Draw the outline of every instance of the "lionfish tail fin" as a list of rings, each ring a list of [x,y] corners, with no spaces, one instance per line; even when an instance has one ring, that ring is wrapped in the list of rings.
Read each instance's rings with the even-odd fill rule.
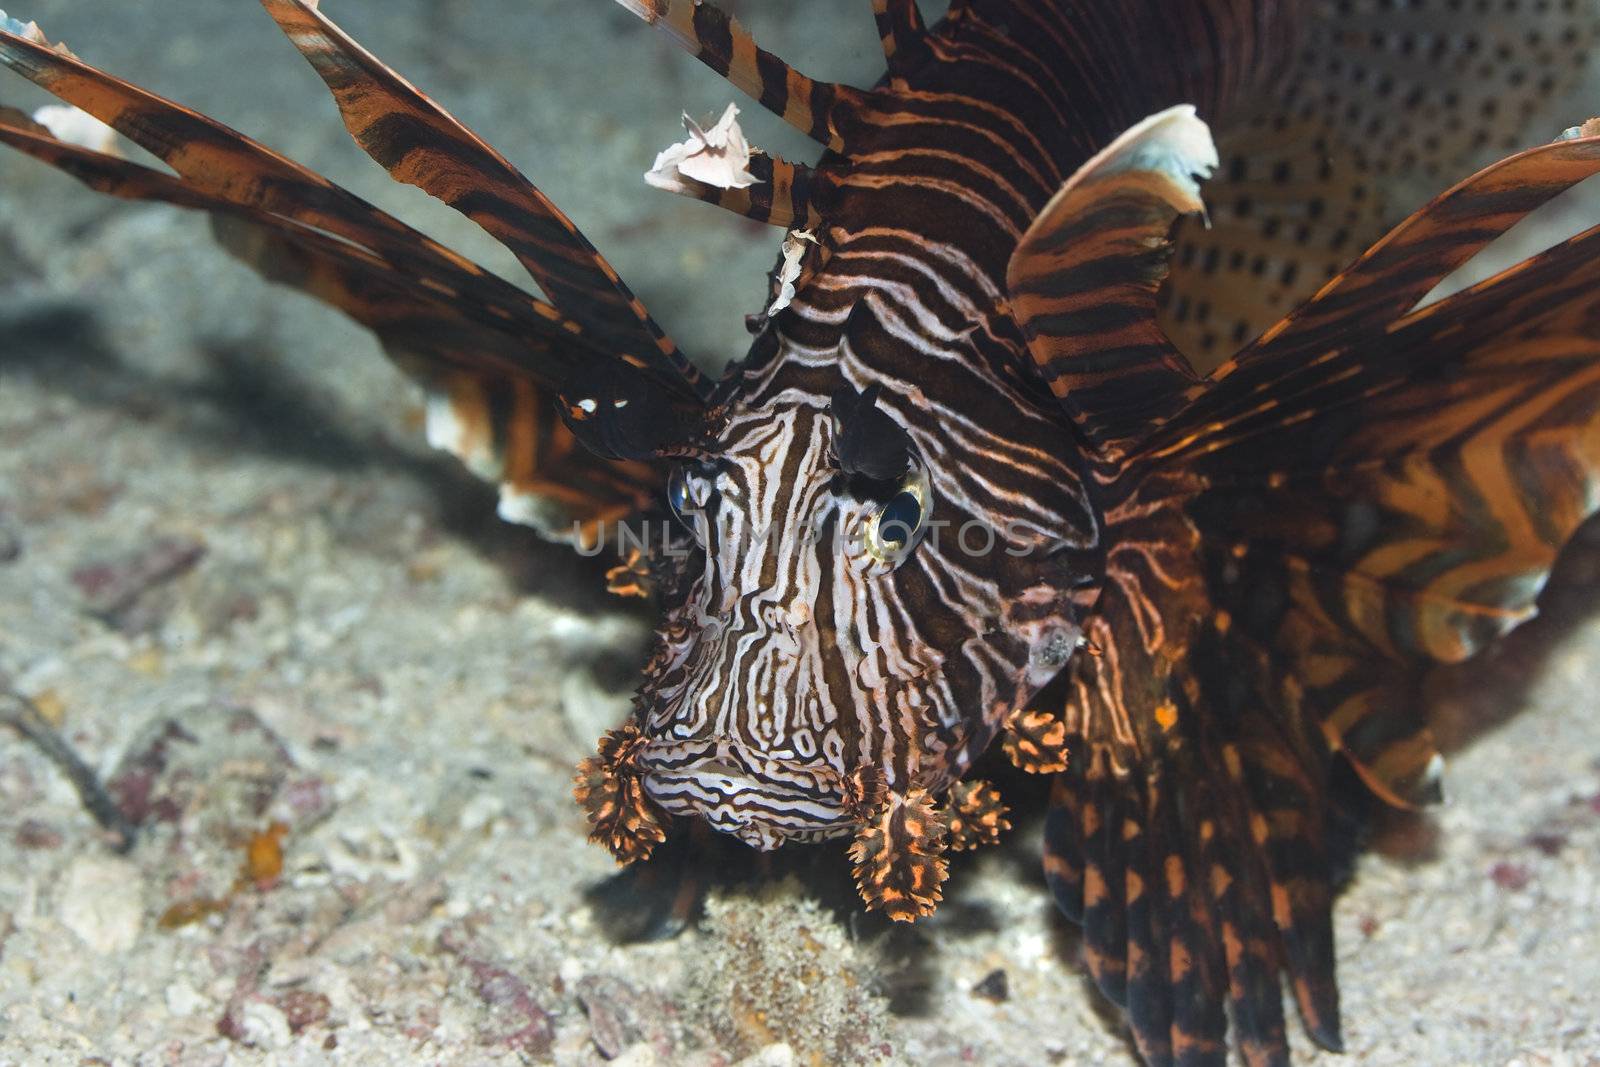
[[[835,151],[846,151],[851,126],[857,119],[865,93],[850,86],[814,80],[799,72],[777,56],[757,46],[748,31],[714,4],[697,0],[617,0],[626,10],[660,29],[679,46],[790,125]]]
[[[1223,999],[1248,1062],[1287,1063],[1279,981],[1285,974],[1309,1034],[1327,1048],[1340,1044],[1331,919],[1332,828],[1342,763],[1387,803],[1412,807],[1438,798],[1443,763],[1423,715],[1421,681],[1428,664],[1462,661],[1536,612],[1536,599],[1562,545],[1600,506],[1600,228],[1593,229],[1457,294],[1417,309],[1417,300],[1483,244],[1542,202],[1600,168],[1600,137],[1551,143],[1478,173],[1405,222],[1306,305],[1192,391],[1180,411],[1152,426],[1121,462],[1101,464],[1107,551],[1103,589],[1084,636],[1101,653],[1073,661],[1059,712],[1070,757],[1046,829],[1047,873],[1064,911],[1084,924],[1086,960],[1103,990],[1122,1007],[1149,1062],[1219,1064]]]

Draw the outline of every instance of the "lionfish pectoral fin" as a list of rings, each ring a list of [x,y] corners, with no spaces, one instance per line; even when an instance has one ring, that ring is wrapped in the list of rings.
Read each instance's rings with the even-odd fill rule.
[[[1207,369],[1249,342],[1315,291],[1417,204],[1489,159],[1539,141],[1530,131],[1561,127],[1542,113],[1580,77],[1600,32],[1592,7],[1581,4],[1545,4],[1520,11],[1516,19],[1481,21],[1466,29],[1450,5],[1344,5],[1306,24],[1299,46],[1281,52],[1291,60],[1272,89],[1214,122],[1223,166],[1207,188],[1211,227],[1186,219],[1178,225],[1172,277],[1163,293],[1162,322],[1179,348]]]
[[[177,176],[62,141],[19,111],[0,109],[0,140],[109,195],[207,211],[220,245],[268,279],[298,289],[337,308],[375,333],[393,360],[422,385],[428,396],[429,441],[463,460],[476,474],[501,484],[502,514],[557,539],[591,541],[606,521],[634,512],[657,495],[662,475],[653,465],[608,462],[578,446],[553,407],[553,390],[579,367],[612,358],[589,341],[580,325],[318,176],[212,120],[127,84],[36,41],[0,32],[0,60],[131,137],[174,167]]]
[[[397,180],[417,186],[463,213],[512,251],[557,308],[580,324],[602,349],[646,361],[664,386],[692,397],[703,396],[710,386],[576,226],[510,163],[438,105],[365,50],[305,0],[262,0],[264,8],[331,90],[347,128],[362,148]]]
[[[1600,304],[1600,232],[1589,231],[1456,295],[1415,310],[1412,306],[1433,284],[1539,204],[1600,168],[1600,138],[1553,143],[1496,164],[1454,188],[1400,226],[1305,306],[1219,370],[1213,386],[1150,444],[1150,454],[1187,472],[1186,510],[1216,552],[1213,598],[1238,628],[1251,630],[1302,679],[1294,695],[1313,715],[1327,745],[1348,757],[1365,781],[1390,802],[1413,805],[1437,796],[1442,763],[1420,714],[1413,664],[1462,661],[1534,614],[1536,598],[1562,545],[1600,503],[1600,340],[1592,324]],[[1274,610],[1263,610],[1262,588],[1277,590]]]
[[[846,85],[816,81],[802,74],[774,54],[758,47],[745,29],[714,4],[700,0],[617,0],[625,9],[659,29],[690,54],[793,127],[835,151],[845,150],[847,129],[860,108],[864,95],[860,90]]]
[[[1473,288],[1414,311],[1416,298],[1469,253],[1557,191],[1599,168],[1600,139],[1554,143],[1486,170],[1421,211],[1303,309],[1222,368],[1177,415],[1143,442],[1105,492],[1107,559],[1103,593],[1084,634],[1102,654],[1074,660],[1063,717],[1070,760],[1046,831],[1047,871],[1064,911],[1084,923],[1087,961],[1107,995],[1122,1004],[1151,1062],[1218,1040],[1223,989],[1247,1060],[1286,1063],[1278,974],[1285,971],[1309,1033],[1327,1048],[1340,1043],[1329,909],[1335,771],[1342,758],[1386,801],[1413,806],[1437,797],[1441,761],[1423,716],[1420,681],[1428,664],[1465,659],[1528,617],[1560,546],[1600,503],[1600,228],[1586,232]]]
[[[1027,338],[1030,352],[1049,386],[1087,439],[1108,454],[1120,454],[1176,410],[1197,379],[1154,321],[1155,292],[1166,273],[1169,250],[1167,235],[1178,216],[1204,211],[1197,180],[1211,174],[1218,160],[1207,128],[1190,106],[1182,105],[1154,115],[1130,129],[1082,167],[1059,190],[1034,221],[1012,255],[1006,276],[1012,313]]]
[[[1108,532],[1125,546],[1089,629],[1103,653],[1074,660],[1063,717],[1072,758],[1055,781],[1045,828],[1045,874],[1060,909],[1083,927],[1083,960],[1104,995],[1122,1009],[1145,1061],[1224,1067],[1229,1013],[1248,1063],[1288,1064],[1279,974],[1287,969],[1309,1031],[1325,1048],[1339,1046],[1339,1008],[1334,978],[1327,849],[1324,831],[1326,755],[1281,715],[1264,657],[1248,644],[1217,644],[1184,621],[1204,618],[1205,589],[1199,568],[1173,569],[1179,556],[1155,563],[1171,586],[1141,585],[1140,542],[1152,512],[1147,501],[1133,501]],[[1166,632],[1145,627],[1154,612],[1165,622]]]

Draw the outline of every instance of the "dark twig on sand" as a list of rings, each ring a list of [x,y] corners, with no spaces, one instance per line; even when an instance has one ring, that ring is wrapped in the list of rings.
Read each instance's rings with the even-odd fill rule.
[[[136,828],[125,816],[92,769],[75,753],[30,699],[13,689],[4,675],[0,675],[0,723],[12,727],[25,738],[33,742],[65,774],[75,787],[85,807],[100,826],[116,837],[115,849],[120,853],[130,850],[136,838]]]

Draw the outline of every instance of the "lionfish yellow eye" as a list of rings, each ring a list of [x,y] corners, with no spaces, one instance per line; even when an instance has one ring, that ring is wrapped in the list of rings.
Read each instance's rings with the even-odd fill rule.
[[[914,543],[924,527],[929,511],[929,483],[925,472],[918,467],[911,472],[898,490],[870,519],[865,532],[865,546],[872,557],[882,562],[897,563]]]
[[[905,544],[919,527],[922,513],[921,499],[912,491],[901,491],[879,512],[877,528],[880,541],[885,545],[899,547]]]

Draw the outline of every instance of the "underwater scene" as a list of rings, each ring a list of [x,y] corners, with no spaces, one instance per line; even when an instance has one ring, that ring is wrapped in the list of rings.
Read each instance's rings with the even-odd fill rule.
[[[1600,286],[1600,6],[1598,0],[433,0],[31,0],[0,19],[0,1065],[529,1064],[718,1067],[813,1065],[1600,1065]]]

